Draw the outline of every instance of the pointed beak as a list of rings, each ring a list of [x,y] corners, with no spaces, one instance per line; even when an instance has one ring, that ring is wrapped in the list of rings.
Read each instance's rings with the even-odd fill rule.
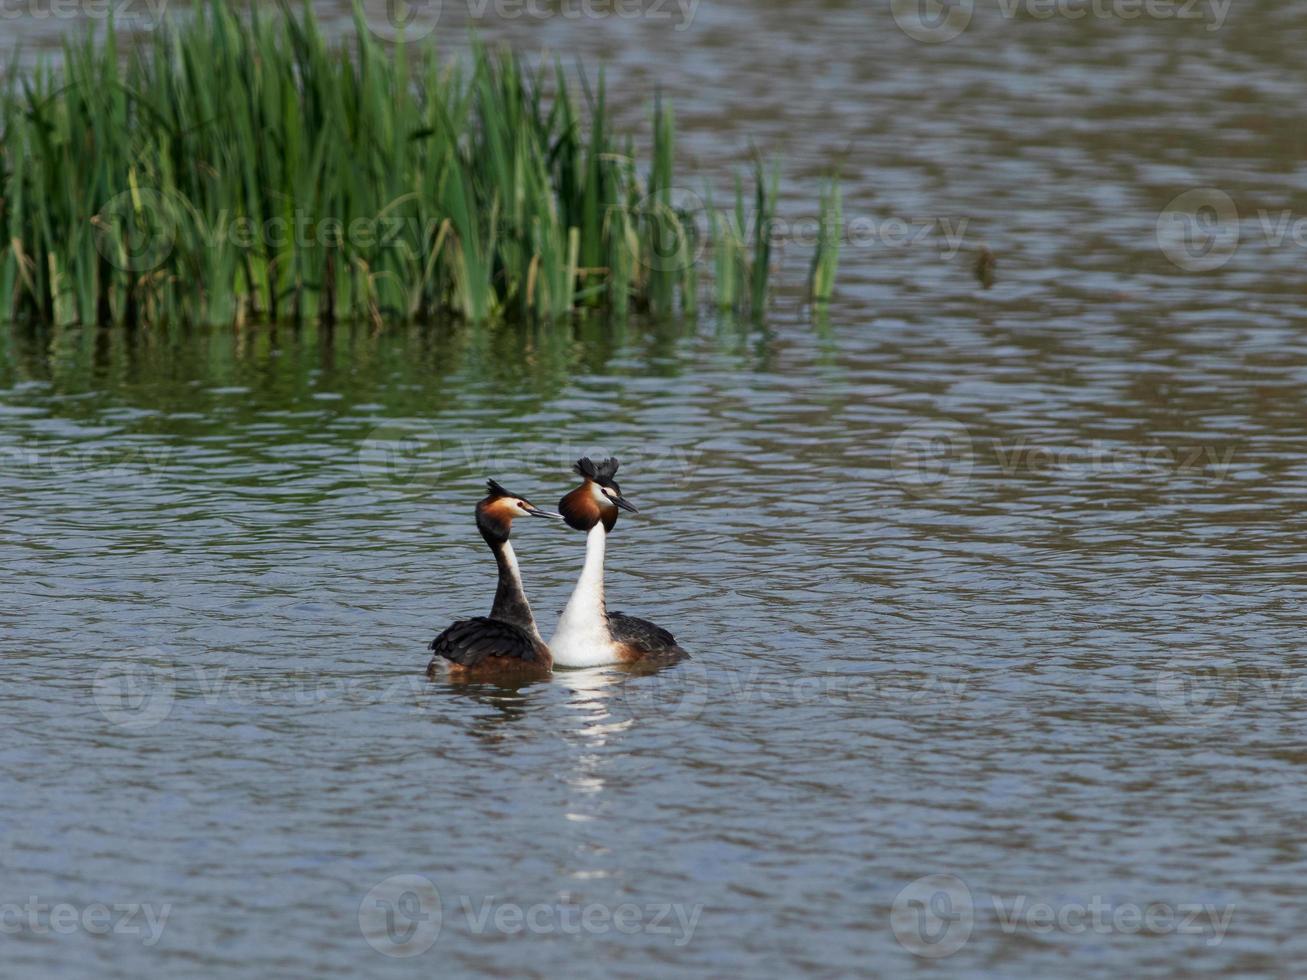
[[[561,514],[545,511],[529,505],[526,509],[528,514],[533,517],[562,520],[563,519]]]
[[[620,495],[612,499],[616,506],[631,513],[638,513],[638,509],[623,497]]]

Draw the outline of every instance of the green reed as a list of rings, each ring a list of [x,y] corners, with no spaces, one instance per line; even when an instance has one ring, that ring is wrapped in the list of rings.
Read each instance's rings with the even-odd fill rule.
[[[346,48],[327,44],[310,9],[238,16],[216,0],[185,27],[161,32],[122,58],[113,32],[65,45],[61,67],[8,78],[0,97],[0,316],[56,323],[161,322],[228,323],[248,320],[421,319],[453,314],[471,320],[557,317],[579,308],[694,312],[698,288],[699,231],[674,199],[675,129],[671,110],[659,101],[655,109],[651,163],[643,180],[630,135],[611,130],[602,74],[595,85],[571,83],[560,68],[532,69],[516,56],[475,46],[466,62],[442,64],[431,47],[379,45],[356,11],[356,40]],[[765,233],[756,230],[745,289],[719,284],[719,302],[731,308],[765,302],[771,249]],[[775,181],[767,186],[758,170],[759,219],[775,206]]]
[[[832,297],[838,266],[843,224],[842,205],[839,185],[833,177],[822,190],[820,198],[820,214],[817,246],[812,258],[809,276],[809,295],[814,302],[826,304]]]
[[[736,178],[736,202],[734,211],[719,211],[713,207],[711,196],[708,203],[714,250],[716,301],[719,309],[736,310],[742,302],[742,283],[749,281],[749,262],[746,241],[746,222],[742,183]]]
[[[709,204],[714,262],[716,304],[719,310],[737,312],[747,307],[756,319],[765,313],[769,297],[772,245],[772,227],[776,219],[778,173],[774,168],[769,178],[760,161],[755,166],[755,184],[754,207],[751,221],[747,210],[743,181],[736,178],[734,210],[717,211]]]

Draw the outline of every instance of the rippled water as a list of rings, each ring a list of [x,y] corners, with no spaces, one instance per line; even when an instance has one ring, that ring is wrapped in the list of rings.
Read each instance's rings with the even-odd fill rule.
[[[782,293],[768,327],[717,321],[474,331],[453,327],[230,332],[0,331],[0,543],[10,587],[0,609],[7,682],[0,690],[0,946],[12,975],[607,975],[1288,975],[1307,952],[1300,891],[1307,686],[1302,677],[1307,350],[1301,329],[1303,248],[1273,231],[1304,195],[1301,52],[1307,21],[1292,5],[1236,3],[1222,23],[1016,17],[980,0],[968,29],[948,44],[912,42],[882,4],[703,4],[684,33],[647,20],[479,24],[518,43],[608,56],[624,109],[638,122],[657,76],[675,95],[689,151],[682,171],[723,176],[747,156],[748,137],[784,157],[788,216],[800,219],[832,154],[843,153],[846,217],[867,233],[845,247],[840,302],[815,322],[796,304],[804,249],[787,246]],[[425,682],[425,642],[452,619],[488,609],[495,570],[470,521],[486,475],[548,504],[569,487],[568,464],[581,452],[619,455],[623,488],[643,513],[622,518],[610,548],[610,603],[670,626],[696,659],[650,677],[577,670],[515,690]],[[581,565],[582,537],[536,521],[516,534],[528,590],[548,634]],[[1196,188],[1228,194],[1242,221],[1217,218],[1217,267],[1203,271],[1158,243],[1168,201]],[[979,291],[969,269],[981,244],[998,256],[996,286]]]

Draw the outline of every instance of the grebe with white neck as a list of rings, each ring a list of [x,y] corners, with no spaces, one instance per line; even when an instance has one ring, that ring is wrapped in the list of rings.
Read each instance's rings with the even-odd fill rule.
[[[560,501],[559,512],[568,525],[587,534],[586,555],[581,575],[548,646],[556,666],[587,667],[618,663],[668,662],[688,658],[671,633],[643,619],[605,610],[604,567],[607,538],[616,524],[619,510],[637,513],[636,508],[625,499],[614,477],[620,463],[612,457],[597,464],[585,457],[577,462],[573,469],[584,481]]]
[[[543,511],[521,497],[511,494],[492,479],[487,482],[488,495],[476,505],[477,528],[495,556],[498,567],[498,586],[490,615],[458,621],[435,638],[429,646],[433,656],[428,666],[428,676],[433,677],[444,667],[453,678],[502,675],[545,675],[551,671],[552,657],[538,630],[523,588],[517,561],[510,539],[513,518],[525,516],[561,519],[561,515]]]

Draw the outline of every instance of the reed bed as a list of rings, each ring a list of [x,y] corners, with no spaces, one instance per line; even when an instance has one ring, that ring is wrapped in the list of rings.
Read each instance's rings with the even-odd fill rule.
[[[559,66],[531,70],[520,58],[475,44],[469,58],[443,65],[429,46],[379,46],[356,13],[356,38],[346,47],[327,44],[310,8],[240,15],[215,0],[200,15],[121,56],[114,31],[66,45],[60,68],[9,79],[0,95],[0,317],[58,323],[228,323],[252,320],[422,319],[453,315],[468,320],[554,318],[585,307],[612,313],[696,311],[705,243],[697,219],[677,205],[674,117],[669,106],[654,103],[651,159],[643,175],[631,136],[612,131],[603,76],[573,82]],[[757,167],[752,230],[747,227],[742,188],[728,228],[713,219],[710,230],[727,236],[714,255],[718,306],[761,313],[767,303],[776,181]]]

